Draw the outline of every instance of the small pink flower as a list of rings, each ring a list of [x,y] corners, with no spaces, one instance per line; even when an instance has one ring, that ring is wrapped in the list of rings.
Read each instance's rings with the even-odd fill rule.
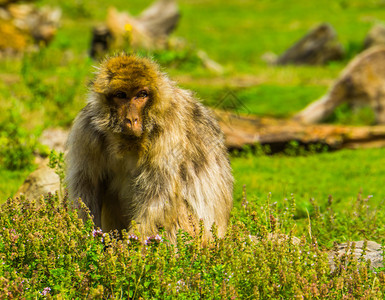
[[[135,235],[135,234],[131,234],[128,236],[128,240],[127,243],[130,244],[131,242],[135,242],[138,241],[138,236]]]
[[[46,287],[46,289],[45,287],[41,293],[44,297],[45,296],[50,293],[51,289],[50,287]]]
[[[98,230],[94,229],[92,232],[93,237],[102,236],[103,236],[103,233],[101,229],[96,229]]]
[[[157,235],[148,237],[145,241],[145,245],[148,245],[154,243],[158,244],[162,242],[163,241],[162,237],[158,234]]]

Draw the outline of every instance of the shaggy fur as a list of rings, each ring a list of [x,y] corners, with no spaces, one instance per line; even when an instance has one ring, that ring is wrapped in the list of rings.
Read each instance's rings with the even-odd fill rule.
[[[155,234],[162,228],[166,231],[171,241],[175,242],[177,231],[181,228],[192,234],[197,232],[196,224],[202,218],[206,229],[205,235],[209,238],[211,225],[216,222],[219,237],[225,233],[232,205],[233,179],[222,132],[211,112],[193,97],[191,93],[178,87],[158,70],[158,66],[149,60],[129,55],[122,54],[108,59],[102,63],[90,90],[87,105],[76,118],[68,141],[67,168],[67,182],[70,195],[74,200],[80,197],[89,208],[94,218],[95,225],[100,227],[105,231],[116,229],[130,228],[132,220],[136,222],[143,237]],[[114,106],[111,98],[118,91],[123,91],[128,94],[143,87],[149,88],[149,100],[142,112],[142,124],[143,132],[138,138],[124,130],[124,118]]]

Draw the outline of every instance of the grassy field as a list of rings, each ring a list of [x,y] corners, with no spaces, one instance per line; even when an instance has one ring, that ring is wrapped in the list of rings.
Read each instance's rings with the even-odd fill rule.
[[[370,203],[374,207],[385,200],[385,192],[382,188],[383,182],[381,178],[384,173],[385,149],[374,149],[370,150],[347,150],[331,153],[324,153],[306,156],[287,156],[283,155],[255,157],[251,155],[231,159],[236,180],[235,191],[235,198],[240,201],[242,193],[242,184],[246,185],[248,195],[257,201],[263,203],[271,192],[272,202],[279,202],[294,195],[300,208],[299,213],[302,217],[306,216],[305,208],[311,210],[309,199],[314,198],[323,208],[326,204],[330,194],[333,198],[335,203],[339,210],[343,211],[349,208],[349,204],[353,203],[361,191],[364,197],[372,195]]]
[[[321,1],[227,1],[225,5],[220,0],[202,1],[187,1],[180,1],[181,17],[180,24],[173,35],[185,38],[192,48],[205,50],[211,57],[225,67],[225,74],[219,77],[197,65],[172,68],[165,66],[165,70],[184,87],[194,90],[204,103],[214,106],[229,89],[241,100],[248,113],[281,117],[288,117],[322,95],[350,58],[360,51],[365,35],[371,26],[385,19],[384,1],[334,1],[327,4]],[[27,55],[23,58],[9,58],[0,60],[0,105],[6,113],[0,116],[2,136],[6,138],[37,138],[44,128],[58,126],[69,127],[76,114],[85,103],[86,85],[92,75],[94,62],[87,57],[92,25],[104,20],[108,6],[113,5],[120,10],[127,10],[134,14],[140,13],[152,1],[123,1],[117,0],[109,2],[84,0],[80,1],[38,1],[39,5],[60,5],[63,10],[62,24],[52,44],[40,52]],[[257,198],[266,197],[270,191],[277,201],[293,193],[304,203],[313,196],[323,202],[330,193],[342,203],[348,204],[360,190],[367,194],[373,194],[376,203],[382,201],[384,195],[381,190],[382,150],[358,150],[297,157],[279,156],[252,156],[231,158],[236,179],[235,196],[238,200],[242,186],[246,184],[249,194]],[[281,53],[313,27],[322,22],[328,22],[335,28],[347,54],[345,60],[324,66],[310,67],[270,67],[260,57],[267,52]],[[15,192],[26,174],[25,170],[8,171],[3,166],[1,170],[2,185],[0,196],[2,202]],[[334,123],[369,124],[374,120],[371,111],[365,110],[353,115],[347,107],[341,107],[330,120]],[[23,132],[10,133],[5,124],[10,123],[10,115],[16,115],[12,122],[23,127]]]
[[[38,0],[37,5],[61,6],[63,13],[61,26],[51,44],[40,51],[17,57],[0,59],[0,197],[0,293],[0,299],[237,299],[385,299],[385,268],[372,270],[362,257],[357,260],[350,254],[334,260],[336,268],[331,272],[327,253],[335,242],[367,240],[385,244],[385,218],[384,199],[385,149],[344,150],[335,152],[304,152],[293,143],[284,152],[273,155],[266,154],[260,146],[231,154],[231,162],[235,179],[234,207],[226,235],[223,239],[212,238],[207,247],[202,247],[201,234],[191,237],[182,232],[178,234],[176,246],[166,243],[163,236],[144,237],[142,243],[134,229],[130,234],[123,231],[120,239],[95,229],[92,221],[82,222],[70,207],[68,199],[49,194],[45,199],[10,199],[26,177],[34,168],[34,153],[48,153],[37,141],[44,128],[57,127],[69,128],[78,111],[84,106],[88,83],[96,64],[88,56],[92,26],[104,21],[109,5],[136,15],[150,4],[153,0],[109,1],[77,0]],[[216,107],[223,97],[230,92],[239,99],[239,111],[248,114],[287,118],[324,94],[348,61],[361,51],[365,35],[374,24],[385,22],[385,0],[296,1],[292,0],[180,0],[181,20],[173,36],[184,38],[190,47],[186,53],[168,51],[149,53],[159,61],[166,72],[183,87],[193,90],[205,104]],[[260,57],[268,52],[282,53],[311,28],[322,22],[328,22],[335,28],[346,52],[344,60],[323,66],[268,66]],[[347,106],[342,106],[326,121],[338,124],[369,125],[373,123],[373,113],[366,107],[353,114]],[[225,68],[224,74],[218,75],[203,68],[193,54],[200,48]],[[293,242],[293,236],[301,239]]]

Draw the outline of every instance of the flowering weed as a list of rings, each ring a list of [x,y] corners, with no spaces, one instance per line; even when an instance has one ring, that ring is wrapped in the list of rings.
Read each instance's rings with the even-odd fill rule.
[[[332,214],[330,209],[323,213],[319,212],[310,218],[312,225],[310,236],[308,224],[302,225],[293,219],[295,212],[295,197],[284,201],[282,207],[267,200],[265,205],[258,207],[249,203],[244,190],[243,206],[239,209],[235,209],[225,237],[217,238],[215,225],[212,229],[213,239],[203,246],[200,233],[195,238],[182,231],[178,235],[176,245],[170,245],[162,235],[141,238],[136,234],[129,234],[125,231],[106,233],[95,227],[90,219],[84,224],[70,206],[66,196],[62,199],[55,194],[33,201],[22,199],[10,199],[1,207],[0,215],[0,299],[22,298],[97,299],[137,299],[141,298],[182,299],[288,298],[365,299],[380,298],[385,296],[385,272],[380,269],[373,271],[363,259],[356,259],[348,253],[339,259],[335,259],[335,270],[331,271],[325,249],[327,236],[332,239],[338,234],[351,232],[348,228],[343,232],[341,228],[346,225],[346,217]],[[368,211],[357,205],[354,210],[360,222],[352,220],[347,224],[356,230],[383,226],[379,219],[361,220]],[[303,236],[295,241],[294,235]],[[332,225],[325,221],[333,219]],[[201,222],[199,231],[204,230]],[[318,235],[322,244],[317,243]],[[378,237],[375,231],[373,237]]]

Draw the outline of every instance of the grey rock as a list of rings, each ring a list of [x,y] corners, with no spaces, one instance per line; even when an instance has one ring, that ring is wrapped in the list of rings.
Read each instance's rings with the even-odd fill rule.
[[[375,46],[385,46],[385,26],[381,24],[376,24],[371,28],[366,37],[364,41],[364,49]]]
[[[357,241],[357,242],[343,243],[339,244],[335,247],[336,249],[328,252],[329,262],[332,272],[335,268],[334,256],[340,257],[345,254],[350,254],[352,253],[354,257],[358,259],[362,256],[362,252],[364,245],[365,241]],[[373,241],[367,241],[366,251],[364,256],[362,257],[366,260],[370,260],[371,264],[370,266],[373,270],[373,268],[379,268],[384,266],[383,257],[383,253],[381,245]],[[351,251],[353,243],[355,244],[355,247],[353,253]]]
[[[50,193],[54,194],[55,192],[60,190],[60,181],[59,176],[55,173],[56,172],[45,165],[43,165],[33,172],[27,177],[22,185],[16,193],[14,197],[19,197],[23,195],[28,199],[32,200],[33,199],[37,199]]]
[[[342,59],[344,54],[344,50],[341,43],[338,42],[336,33],[332,26],[326,23],[323,23],[308,33],[291,47],[277,59],[276,64],[280,65],[293,64],[299,65],[302,64],[315,65],[324,64],[329,61]]]
[[[348,103],[351,107],[356,108],[363,106],[369,106],[373,109],[376,119],[376,123],[381,124],[385,124],[385,66],[383,62],[385,61],[385,46],[376,46],[364,51],[355,57],[344,69],[325,95],[310,104],[297,114],[294,119],[308,124],[320,122],[332,114],[336,107],[344,103]]]
[[[58,128],[50,128],[45,130],[44,130],[42,134],[39,139],[40,143],[47,146],[51,149],[53,149],[59,152],[65,152],[65,147],[69,132],[69,131],[64,129]]]

